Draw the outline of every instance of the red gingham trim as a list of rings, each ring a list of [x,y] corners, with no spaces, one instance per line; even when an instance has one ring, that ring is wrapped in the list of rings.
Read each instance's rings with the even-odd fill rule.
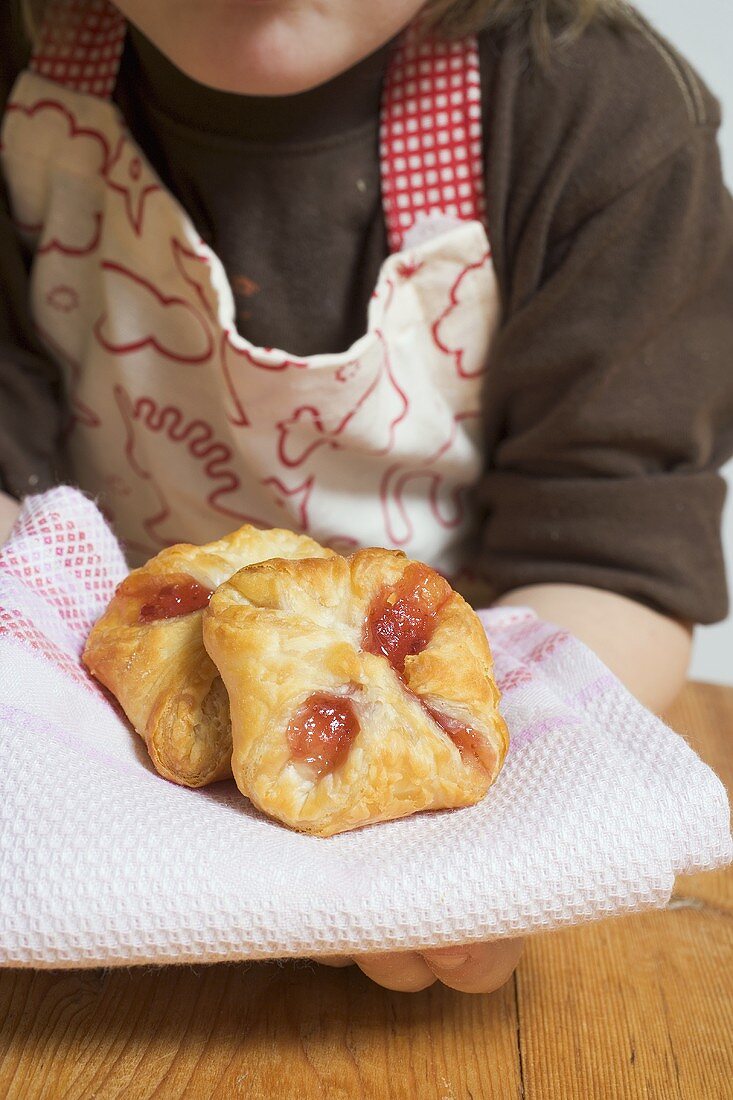
[[[111,97],[115,84],[123,47],[126,27],[123,15],[107,0],[48,0],[40,33],[30,61],[30,69],[44,77],[75,91],[106,99]]]
[[[101,692],[82,665],[80,659],[67,652],[58,644],[46,636],[40,628],[15,608],[0,608],[0,637],[8,636],[36,653],[56,667],[59,672],[97,695]]]
[[[0,551],[0,576],[6,574],[15,578],[50,605],[76,634],[83,638],[98,616],[101,607],[110,600],[121,577],[107,567],[93,536],[89,537],[84,528],[55,511],[32,513],[24,509],[13,530],[13,537],[6,542]],[[83,604],[77,593],[62,589],[54,579],[60,569],[73,576],[75,583],[83,585],[85,597]],[[55,557],[54,569],[50,570],[44,563],[44,555]]]
[[[400,250],[406,232],[422,217],[435,211],[463,220],[485,220],[478,41],[473,36],[452,43],[418,38],[416,25],[407,29],[393,51],[384,86],[380,135],[383,202],[391,251]]]

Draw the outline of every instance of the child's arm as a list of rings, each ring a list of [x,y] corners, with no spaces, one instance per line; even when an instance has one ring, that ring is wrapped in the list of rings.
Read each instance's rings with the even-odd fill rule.
[[[644,704],[657,711],[668,705],[683,682],[691,646],[691,623],[716,623],[728,613],[720,530],[725,484],[718,471],[733,452],[733,204],[725,189],[716,145],[719,106],[692,71],[649,31],[620,38],[597,29],[586,35],[554,78],[539,71],[515,84],[511,161],[503,177],[495,172],[486,193],[498,208],[489,220],[505,309],[484,382],[489,462],[475,494],[485,520],[475,563],[498,603],[531,605],[542,618],[562,625],[588,644]],[[555,132],[547,127],[549,101],[560,121]]]
[[[592,649],[643,704],[656,713],[665,710],[683,686],[690,658],[692,638],[691,625],[666,616],[629,598],[609,591],[573,584],[539,584],[516,589],[505,594],[496,601],[497,605],[527,606],[535,610],[540,617],[566,628]]]
[[[39,492],[57,483],[62,475],[60,437],[64,414],[60,369],[39,344],[30,310],[30,288],[26,260],[10,213],[3,181],[0,174],[0,544],[7,538],[18,505],[13,498]]]
[[[47,488],[59,481],[59,438],[63,415],[61,375],[58,367],[39,344],[30,308],[29,255],[22,244],[12,216],[4,176],[0,170],[0,543],[5,541],[18,507],[15,499]],[[26,66],[29,46],[17,20],[17,4],[0,4],[0,117],[4,111],[17,75]]]

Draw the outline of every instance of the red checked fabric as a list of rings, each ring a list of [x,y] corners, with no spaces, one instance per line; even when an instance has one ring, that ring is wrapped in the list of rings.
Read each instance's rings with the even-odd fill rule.
[[[77,92],[88,93],[106,99],[111,97],[115,84],[125,37],[125,22],[119,11],[105,0],[49,0],[38,40],[30,64],[31,69],[40,75]]]
[[[401,249],[405,235],[419,219],[437,213],[451,215],[464,220],[485,221],[479,63],[478,46],[475,39],[444,43],[433,39],[420,41],[418,28],[410,28],[396,48],[389,79],[385,87],[381,145],[383,199],[390,247],[394,251]]]

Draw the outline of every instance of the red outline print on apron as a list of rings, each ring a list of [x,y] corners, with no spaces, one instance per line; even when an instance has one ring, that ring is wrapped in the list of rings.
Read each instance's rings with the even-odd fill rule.
[[[2,163],[16,225],[32,249],[31,308],[40,338],[62,369],[72,416],[66,446],[78,485],[100,498],[134,562],[175,541],[209,542],[241,523],[290,527],[347,553],[361,545],[395,546],[450,573],[458,567],[469,521],[465,497],[483,467],[481,420],[482,387],[500,307],[484,212],[478,45],[474,38],[448,43],[419,38],[413,26],[404,31],[391,54],[383,86],[379,150],[384,214],[390,247],[369,303],[365,333],[345,352],[296,357],[281,348],[255,347],[237,331],[235,298],[220,259],[201,239],[186,211],[161,183],[128,131],[112,99],[126,30],[122,16],[108,0],[52,0],[29,68],[17,80],[2,123]]]
[[[433,324],[433,339],[440,350],[453,357],[457,374],[461,379],[470,379],[484,374],[488,367],[487,356],[476,354],[477,348],[462,344],[463,335],[470,326],[470,317],[476,297],[480,295],[481,284],[485,275],[485,269],[491,268],[491,251],[487,250],[484,256],[477,262],[467,265],[458,277],[450,291],[449,302],[444,311]]]
[[[122,385],[116,385],[115,396],[126,431],[124,452],[127,465],[126,496],[132,490],[143,504],[140,510],[141,522],[137,537],[129,540],[129,546],[148,554],[185,539],[177,529],[178,519],[172,512],[166,496],[153,469],[145,466],[146,454],[152,449],[144,444],[146,436],[157,438],[156,454],[165,456],[167,447],[170,461],[180,462],[193,481],[200,466],[211,488],[206,499],[207,506],[216,513],[230,520],[230,527],[248,523],[261,527],[266,526],[262,518],[241,512],[230,505],[230,497],[239,490],[239,478],[232,466],[232,451],[227,445],[216,439],[212,426],[199,418],[188,420],[181,409],[171,404],[160,408],[152,398],[142,397],[133,401]]]
[[[149,195],[162,189],[133,143],[126,135],[122,135],[119,139],[115,153],[105,170],[104,176],[108,187],[121,196],[126,214],[133,231],[139,238],[142,234],[146,205]]]
[[[100,269],[108,275],[109,302],[116,304],[113,313],[106,309],[94,324],[93,333],[99,343],[109,355],[126,356],[133,352],[149,349],[157,355],[181,364],[202,364],[211,358],[214,346],[209,326],[194,305],[178,295],[168,295],[143,276],[116,262],[102,260]]]
[[[97,210],[93,215],[94,225],[89,240],[84,243],[73,244],[61,242],[55,237],[43,244],[38,250],[38,255],[41,256],[53,251],[57,251],[67,256],[74,257],[83,257],[88,256],[97,251],[101,242],[102,214]]]

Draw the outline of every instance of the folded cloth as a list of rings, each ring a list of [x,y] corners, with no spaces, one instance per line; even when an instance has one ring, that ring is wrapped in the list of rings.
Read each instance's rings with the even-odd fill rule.
[[[142,743],[109,697],[88,675],[79,659],[87,632],[127,571],[122,552],[95,505],[75,490],[62,488],[26,500],[0,562],[0,965],[58,968],[245,959],[416,948],[534,932],[667,903],[677,873],[713,868],[733,858],[727,800],[721,784],[682,739],[636,702],[598,659],[575,638],[520,608],[480,612],[493,649],[512,746],[503,772],[484,800],[471,808],[418,815],[322,840],[292,832],[257,812],[230,781],[197,791],[178,787],[156,775]]]

